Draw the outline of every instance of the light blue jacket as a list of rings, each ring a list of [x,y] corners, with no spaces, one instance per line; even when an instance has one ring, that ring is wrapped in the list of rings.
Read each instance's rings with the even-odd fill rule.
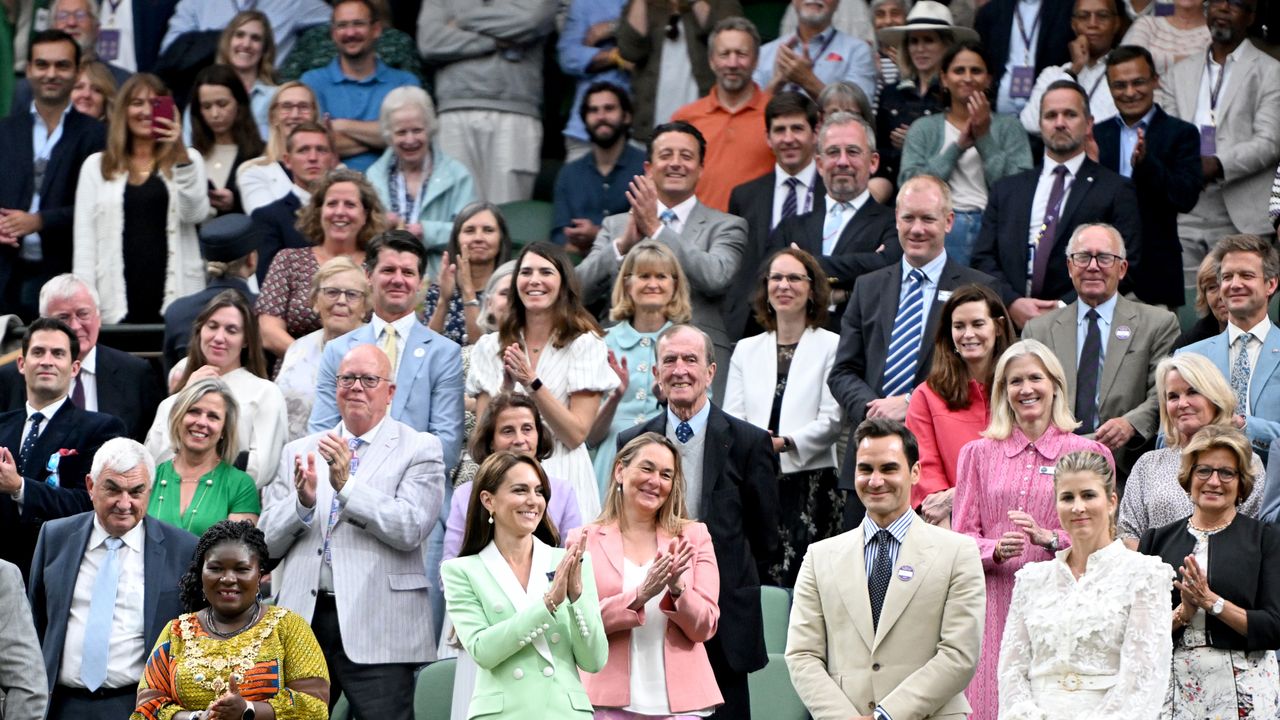
[[[1274,326],[1268,333],[1255,365],[1252,369],[1249,391],[1249,413],[1245,418],[1244,433],[1248,436],[1254,450],[1266,463],[1270,462],[1268,456],[1271,444],[1280,436],[1280,378],[1276,375],[1280,367],[1280,332]],[[1224,378],[1231,378],[1229,329],[1220,334],[1179,349],[1175,354],[1196,353],[1208,358],[1222,373]]]
[[[405,219],[406,223],[419,222],[422,227],[424,245],[428,252],[428,265],[426,277],[433,278],[437,276],[442,253],[446,250],[455,216],[476,198],[473,178],[465,165],[445,154],[433,143],[432,154],[433,164],[423,204],[417,219]],[[394,159],[393,150],[389,147],[366,171],[366,177],[373,186],[385,209],[390,210],[390,173]]]

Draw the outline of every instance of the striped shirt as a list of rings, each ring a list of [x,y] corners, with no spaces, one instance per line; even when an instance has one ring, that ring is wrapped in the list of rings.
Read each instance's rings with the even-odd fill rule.
[[[874,539],[878,531],[882,529],[887,530],[893,538],[888,544],[888,549],[891,567],[896,565],[899,551],[914,518],[916,514],[909,509],[886,528],[880,528],[868,515],[863,524],[865,573],[867,579],[871,577],[874,565],[879,553],[879,549]]]

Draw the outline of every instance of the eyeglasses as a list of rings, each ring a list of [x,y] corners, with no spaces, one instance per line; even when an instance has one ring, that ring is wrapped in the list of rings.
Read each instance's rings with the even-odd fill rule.
[[[1114,266],[1122,258],[1118,255],[1107,253],[1092,254],[1085,252],[1078,252],[1067,255],[1073,265],[1079,268],[1088,268],[1092,260],[1096,260],[1099,268],[1108,269]]]
[[[666,31],[666,36],[668,39],[673,41],[678,39],[680,35],[680,14],[671,14],[668,19]]]
[[[65,22],[73,18],[78,22],[83,22],[92,16],[85,10],[78,10],[74,11],[59,11],[54,15],[56,22]]]
[[[1153,79],[1149,78],[1136,78],[1130,81],[1117,81],[1109,82],[1109,87],[1115,91],[1122,92],[1130,88],[1137,90],[1141,90],[1146,88],[1153,84]]]
[[[1116,17],[1115,13],[1103,10],[1104,11],[1077,11],[1072,14],[1072,18],[1077,21],[1088,22],[1091,18],[1100,22],[1108,22]]]
[[[811,278],[807,275],[793,274],[772,273],[766,276],[769,283],[780,283],[784,281],[791,285],[798,285],[796,284],[811,282]]]
[[[280,111],[286,113],[303,112],[311,109],[311,103],[300,102],[298,103],[280,103],[277,107]]]
[[[353,303],[359,298],[363,297],[364,293],[362,291],[346,289],[334,287],[325,287],[320,289],[320,293],[328,300],[335,303],[340,298],[344,298],[349,303]]]
[[[1197,464],[1192,469],[1192,473],[1195,479],[1203,481],[1207,480],[1216,472],[1221,482],[1231,482],[1237,479],[1239,473],[1234,469],[1222,467],[1214,467],[1202,464]]]
[[[336,377],[339,387],[346,389],[352,388],[358,379],[363,388],[370,390],[375,388],[383,381],[392,382],[388,379],[373,375],[358,375],[344,374]]]
[[[340,31],[350,29],[366,29],[372,26],[372,22],[365,20],[354,20],[350,21],[341,21],[333,24],[333,28]]]

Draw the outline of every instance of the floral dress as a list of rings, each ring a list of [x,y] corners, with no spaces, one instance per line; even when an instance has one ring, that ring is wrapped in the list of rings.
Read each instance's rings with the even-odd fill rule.
[[[226,692],[231,677],[235,676],[241,694],[247,702],[269,702],[279,720],[323,720],[328,718],[328,704],[321,696],[328,694],[329,676],[324,656],[308,624],[298,615],[282,607],[263,607],[263,617],[251,628],[226,640],[220,640],[209,634],[202,623],[203,612],[184,614],[169,624],[161,634],[148,660],[138,691],[138,705],[130,720],[171,720],[178,712],[203,709]]]

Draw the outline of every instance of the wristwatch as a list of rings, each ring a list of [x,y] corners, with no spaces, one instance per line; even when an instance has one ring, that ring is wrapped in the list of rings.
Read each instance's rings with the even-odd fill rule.
[[[1216,600],[1212,605],[1209,610],[1212,615],[1217,616],[1223,612],[1225,605],[1225,600],[1221,595]]]
[[[534,378],[532,382],[527,386],[531,392],[536,392],[543,386],[543,382],[538,378]]]

